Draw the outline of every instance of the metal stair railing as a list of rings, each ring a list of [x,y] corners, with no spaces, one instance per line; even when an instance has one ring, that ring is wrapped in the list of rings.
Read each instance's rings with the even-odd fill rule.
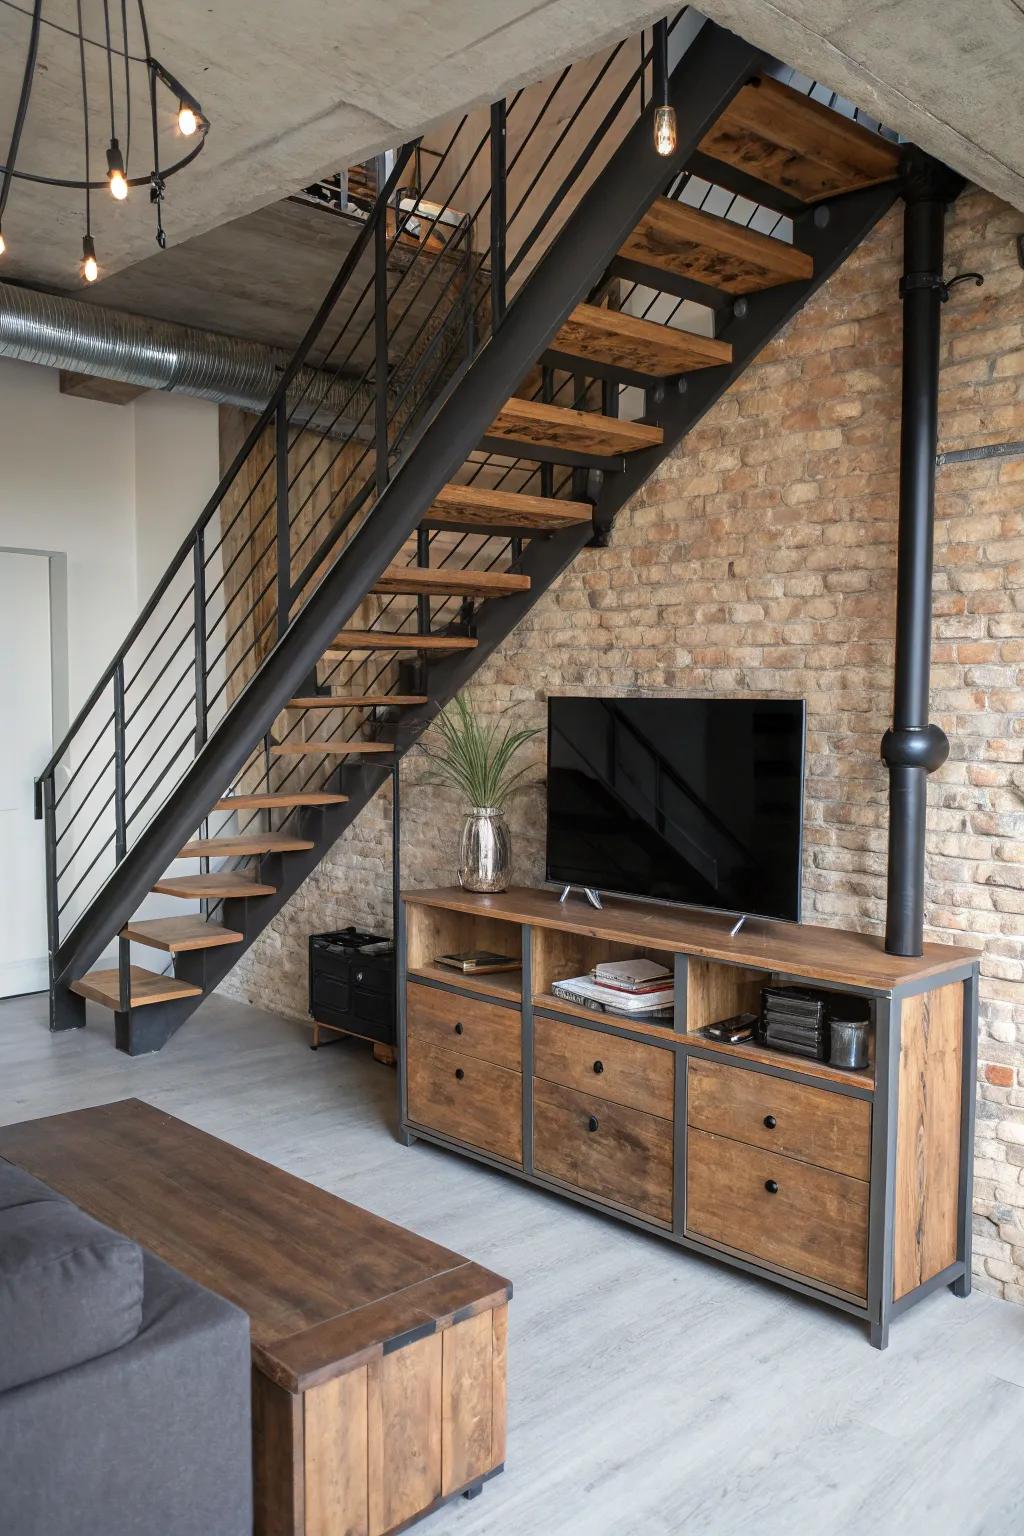
[[[569,66],[554,79],[461,119],[420,185],[412,185],[411,168],[422,164],[418,143],[401,147],[388,174],[378,162],[378,194],[322,304],[268,402],[125,640],[36,781],[36,807],[45,824],[51,982],[63,982],[85,966],[70,940],[219,731],[232,730],[232,713],[291,634],[323,581],[372,519],[378,502],[442,405],[516,309],[516,302],[594,179],[638,119],[649,90],[652,55],[630,39],[595,61]],[[516,539],[464,535],[454,543],[422,532],[404,559],[486,569],[520,557]],[[371,627],[446,628],[459,620],[454,600],[392,601],[372,616]],[[573,488],[573,478],[544,465],[519,475],[517,486],[559,496]],[[385,674],[343,657],[332,668],[370,692]],[[245,755],[262,753],[268,783],[265,740],[245,742]],[[127,1003],[127,945],[121,946],[122,1002]],[[581,375],[570,387],[586,399],[595,382]],[[306,364],[317,368],[316,382],[296,383]],[[98,952],[94,932],[83,947]],[[205,818],[213,799],[195,809]]]

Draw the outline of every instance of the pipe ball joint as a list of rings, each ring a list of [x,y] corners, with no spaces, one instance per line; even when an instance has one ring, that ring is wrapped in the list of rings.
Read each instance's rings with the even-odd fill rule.
[[[901,767],[921,768],[930,774],[943,765],[949,756],[949,742],[941,728],[933,723],[921,728],[890,728],[884,734],[881,745],[881,758],[888,768]]]

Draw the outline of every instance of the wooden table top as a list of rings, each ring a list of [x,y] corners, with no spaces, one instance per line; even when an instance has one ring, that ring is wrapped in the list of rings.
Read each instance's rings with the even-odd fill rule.
[[[372,1356],[448,1325],[455,1314],[464,1317],[506,1301],[512,1292],[507,1281],[459,1255],[256,1158],[140,1100],[130,1100],[0,1127],[0,1155],[57,1189],[98,1220],[127,1235],[177,1269],[246,1310],[251,1320],[254,1364],[288,1391],[299,1391],[347,1371]]]
[[[577,897],[563,904],[554,890],[515,888],[499,895],[482,895],[455,888],[403,890],[404,902],[585,935],[600,940],[651,947],[739,965],[883,991],[918,982],[980,960],[979,951],[927,942],[920,957],[905,958],[887,954],[880,937],[827,927],[750,918],[734,939],[730,934],[732,917],[623,899],[604,898],[602,911],[596,910]]]

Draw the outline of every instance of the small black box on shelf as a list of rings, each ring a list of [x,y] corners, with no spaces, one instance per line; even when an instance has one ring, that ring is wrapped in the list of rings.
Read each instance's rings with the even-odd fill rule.
[[[852,1036],[844,1045],[846,1057],[840,1064],[847,1067],[867,1065],[867,1031],[870,1018],[870,1002],[865,997],[798,986],[773,986],[762,989],[758,1039],[764,1046],[790,1054],[828,1062],[832,1053],[833,1025],[853,1026]]]
[[[309,1011],[314,1020],[344,1032],[388,1046],[394,1046],[396,1038],[395,1003],[395,959],[393,942],[387,937],[349,927],[341,930],[309,936]]]

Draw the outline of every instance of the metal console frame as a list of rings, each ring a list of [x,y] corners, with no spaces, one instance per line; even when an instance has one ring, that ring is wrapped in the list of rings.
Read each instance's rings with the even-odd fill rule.
[[[460,1154],[693,1251],[840,1309],[868,1323],[870,1343],[879,1350],[887,1347],[891,1320],[935,1290],[947,1285],[959,1298],[971,1294],[971,1219],[978,1005],[978,962],[954,965],[923,980],[886,990],[827,982],[827,989],[852,993],[872,999],[875,1037],[875,1088],[803,1073],[790,1057],[781,1057],[778,1065],[744,1059],[733,1063],[744,1069],[872,1103],[866,1302],[692,1236],[686,1229],[687,1058],[722,1061],[724,1052],[703,1047],[700,1038],[676,1026],[686,1018],[688,955],[675,955],[676,1021],[661,1040],[595,1013],[593,1019],[572,1018],[578,1026],[676,1052],[673,1146],[673,1217],[671,1227],[646,1220],[533,1169],[533,1047],[535,1015],[565,1021],[569,1014],[533,1005],[531,925],[522,923],[523,986],[521,1004],[461,985],[408,974],[405,900],[400,903],[397,932],[399,1140],[408,1147],[418,1138]],[[909,997],[953,983],[963,984],[963,1034],[956,1261],[899,1299],[893,1299],[895,1211],[895,1170],[898,1118],[901,1004]],[[522,1017],[523,1168],[408,1120],[406,1109],[407,986],[410,982],[509,1009]],[[785,971],[772,971],[774,977],[794,980]],[[763,970],[767,968],[736,964],[736,969]]]

